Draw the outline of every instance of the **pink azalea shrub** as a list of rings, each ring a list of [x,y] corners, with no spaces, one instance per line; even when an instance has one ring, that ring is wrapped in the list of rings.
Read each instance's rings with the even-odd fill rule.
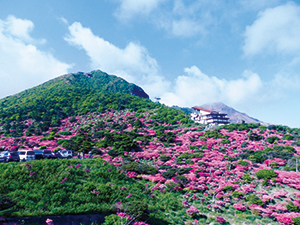
[[[238,210],[243,211],[245,211],[247,208],[247,206],[246,206],[241,203],[235,203],[237,204],[233,204],[233,207]]]
[[[186,213],[191,216],[193,216],[195,214],[199,213],[199,211],[196,207],[192,206],[190,208],[186,210]]]
[[[217,222],[221,224],[227,223],[226,222],[226,221],[223,217],[217,216],[216,219]]]

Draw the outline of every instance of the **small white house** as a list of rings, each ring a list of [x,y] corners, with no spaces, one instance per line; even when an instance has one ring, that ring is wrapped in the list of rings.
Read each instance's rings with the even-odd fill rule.
[[[216,111],[209,110],[199,107],[196,106],[191,108],[195,111],[191,113],[191,119],[198,123],[204,124],[219,125],[229,124],[229,119],[227,116],[227,114],[220,113]]]

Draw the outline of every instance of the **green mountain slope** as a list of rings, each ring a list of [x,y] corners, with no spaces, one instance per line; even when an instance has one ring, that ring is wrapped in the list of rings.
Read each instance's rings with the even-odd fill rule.
[[[99,70],[86,74],[79,72],[79,73],[63,75],[38,86],[24,91],[18,94],[4,98],[5,99],[0,100],[0,106],[9,108],[14,104],[28,104],[32,100],[38,99],[49,98],[48,99],[54,96],[61,96],[66,94],[70,95],[75,94],[81,95],[93,93],[111,92],[112,93],[124,93],[146,98],[150,97],[139,87],[134,84],[130,83],[119,77],[113,75],[109,75]]]
[[[124,94],[123,101],[119,107],[121,108],[133,100],[133,96],[138,96],[146,99],[142,100],[143,101],[150,102],[146,100],[150,97],[142,89],[134,84],[129,83],[123,79],[116,76],[110,75],[98,70],[87,74],[82,73],[70,74],[64,75],[33,88],[24,91],[18,94],[0,100],[0,120],[5,120],[5,119],[22,121],[29,118],[33,118],[39,121],[42,120],[49,120],[49,117],[61,119],[73,115],[82,113],[100,108],[104,105],[114,102],[113,98]],[[112,99],[107,98],[108,94]]]
[[[17,94],[0,100],[0,132],[5,132],[6,135],[13,136],[22,136],[23,129],[29,127],[23,121],[33,120],[29,123],[34,125],[35,134],[40,134],[51,127],[55,127],[60,125],[62,119],[69,117],[86,114],[92,112],[103,112],[109,109],[118,110],[143,111],[147,111],[151,109],[162,107],[160,103],[154,103],[150,100],[148,95],[139,87],[134,84],[129,83],[123,79],[103,72],[98,70],[90,73],[85,73],[79,72],[75,74],[70,74],[64,75],[40,85]],[[173,110],[176,115],[185,113],[181,112],[176,112]],[[187,117],[182,115],[180,118]],[[171,123],[176,120],[172,119]]]

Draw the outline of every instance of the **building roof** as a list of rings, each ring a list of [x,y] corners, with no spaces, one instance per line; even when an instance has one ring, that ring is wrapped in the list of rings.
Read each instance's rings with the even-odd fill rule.
[[[191,108],[199,111],[202,110],[200,111],[205,111],[211,113],[216,113],[218,112],[206,109],[196,106],[195,106]]]

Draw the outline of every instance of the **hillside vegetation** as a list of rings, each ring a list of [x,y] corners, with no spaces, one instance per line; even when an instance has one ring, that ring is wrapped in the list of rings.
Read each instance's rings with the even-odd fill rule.
[[[139,112],[140,111],[154,109],[160,106],[150,101],[148,95],[139,87],[133,84],[127,82],[121,78],[107,74],[98,70],[87,74],[78,73],[76,74],[68,74],[49,81],[43,84],[15,95],[0,100],[0,124],[8,136],[11,129],[13,131],[12,136],[22,136],[22,129],[26,128],[22,122],[30,119],[35,121],[34,128],[30,128],[30,130],[34,129],[36,133],[40,134],[44,131],[47,131],[49,127],[59,126],[62,119],[72,116],[81,115],[90,112],[104,112],[109,109],[122,110],[126,109]]]
[[[146,99],[123,93],[101,92],[92,94],[93,98],[78,94],[78,100],[72,100],[77,94],[71,92],[70,99],[55,106],[54,99],[59,95],[54,95],[44,102],[46,109],[39,114],[35,111],[30,115],[29,105],[24,99],[13,96],[7,99],[11,104],[3,103],[0,131],[0,146],[6,150],[29,149],[49,149],[53,151],[61,149],[72,149],[77,152],[93,152],[93,159],[47,160],[4,164],[0,164],[0,215],[8,217],[78,214],[109,213],[104,224],[252,224],[300,224],[300,178],[298,158],[300,151],[300,130],[281,126],[261,126],[257,124],[230,124],[209,130],[192,122],[187,115],[180,110],[173,109]],[[38,103],[34,103],[32,110],[40,107]],[[61,99],[67,98],[67,92],[61,95]],[[34,96],[36,92],[29,90],[31,94],[27,96]],[[75,102],[70,105],[69,100]]]

